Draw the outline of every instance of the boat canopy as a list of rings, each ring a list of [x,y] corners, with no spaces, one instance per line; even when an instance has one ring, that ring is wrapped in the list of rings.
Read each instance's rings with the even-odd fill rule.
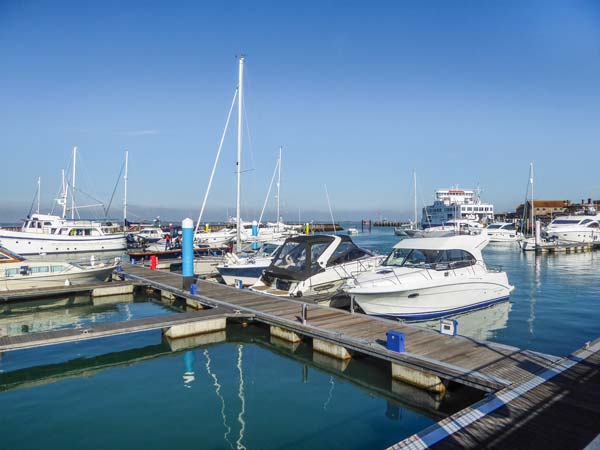
[[[394,249],[408,249],[431,250],[464,250],[471,254],[478,260],[482,260],[481,250],[488,244],[489,238],[485,235],[458,235],[454,236],[419,238],[410,238],[404,239],[394,246]]]
[[[288,238],[274,255],[272,263],[265,271],[265,276],[302,281],[322,271],[329,266],[356,260],[372,254],[368,251],[357,247],[347,235],[332,236],[328,235],[315,235],[313,236],[299,236]]]

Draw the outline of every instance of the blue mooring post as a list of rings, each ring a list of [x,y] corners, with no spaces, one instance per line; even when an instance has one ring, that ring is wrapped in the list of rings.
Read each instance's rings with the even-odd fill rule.
[[[193,236],[193,219],[187,218],[182,221],[182,265],[183,287],[183,291],[189,291],[190,287],[194,282],[194,267]]]
[[[194,365],[196,358],[194,352],[190,351],[184,352],[184,363],[185,371],[183,376],[184,386],[191,387],[190,383],[192,383],[195,379]]]
[[[252,248],[253,250],[257,250],[259,245],[257,240],[258,234],[259,229],[258,224],[256,221],[253,221],[252,224],[252,235],[254,239],[253,243],[252,244]]]

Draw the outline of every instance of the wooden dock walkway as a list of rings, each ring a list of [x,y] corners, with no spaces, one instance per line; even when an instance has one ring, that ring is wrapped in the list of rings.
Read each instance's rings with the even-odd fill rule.
[[[257,320],[306,336],[332,343],[353,351],[383,359],[415,370],[432,374],[446,380],[457,382],[490,392],[495,392],[554,366],[558,358],[489,342],[481,342],[461,336],[448,336],[416,326],[312,304],[308,306],[308,320],[304,326],[300,319],[303,302],[297,299],[283,298],[239,289],[211,282],[197,280],[199,295],[195,296],[181,291],[182,279],[179,274],[159,271],[133,265],[123,265],[123,276],[127,279],[148,284],[157,288],[201,303],[208,306],[219,306],[254,315]],[[405,352],[399,353],[386,349],[386,332],[395,329],[405,334]]]
[[[22,301],[26,300],[78,294],[91,294],[97,290],[109,289],[114,292],[120,290],[119,288],[123,288],[133,286],[131,282],[127,281],[99,282],[76,285],[20,290],[0,291],[0,303],[15,301]]]
[[[232,316],[245,317],[240,314],[233,314],[229,308],[221,307],[217,308],[187,313],[179,313],[152,317],[127,321],[108,323],[87,327],[66,329],[35,333],[31,333],[14,336],[0,337],[0,353],[4,352],[85,340],[153,330],[169,328],[179,325],[186,325],[191,323]]]
[[[530,377],[526,381],[507,388],[483,400],[392,446],[389,450],[434,448],[442,450],[451,449],[473,449],[486,448],[508,450],[523,448],[566,449],[600,448],[600,339],[559,361],[555,367]]]

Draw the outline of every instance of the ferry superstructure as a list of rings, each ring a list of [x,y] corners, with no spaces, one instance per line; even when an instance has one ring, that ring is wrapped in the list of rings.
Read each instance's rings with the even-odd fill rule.
[[[449,220],[458,219],[462,219],[480,222],[489,222],[493,221],[494,215],[494,206],[489,203],[483,203],[474,190],[452,189],[440,189],[435,191],[435,199],[433,205],[427,206],[423,208],[422,221],[423,228],[434,226],[440,226]]]

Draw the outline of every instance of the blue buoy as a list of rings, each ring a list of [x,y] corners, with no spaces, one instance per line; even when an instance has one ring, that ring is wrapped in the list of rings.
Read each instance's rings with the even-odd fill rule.
[[[195,295],[197,295],[198,292],[197,285],[196,283],[192,283],[190,286],[190,294]]]

